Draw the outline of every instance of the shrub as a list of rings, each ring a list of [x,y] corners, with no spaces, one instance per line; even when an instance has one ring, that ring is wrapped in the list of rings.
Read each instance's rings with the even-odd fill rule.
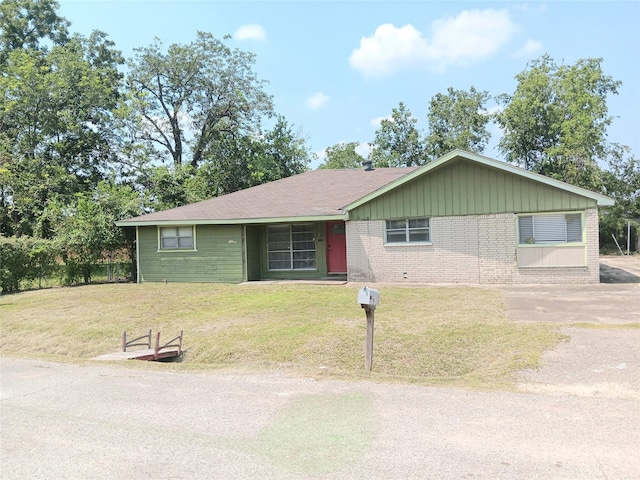
[[[52,274],[57,268],[58,249],[53,241],[42,239],[37,239],[28,236],[14,237],[0,237],[0,286],[3,293],[19,291],[21,281],[40,279]]]

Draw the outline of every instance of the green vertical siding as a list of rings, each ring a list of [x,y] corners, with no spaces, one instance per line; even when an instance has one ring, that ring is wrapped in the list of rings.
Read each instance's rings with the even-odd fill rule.
[[[206,225],[199,225],[195,228],[196,251],[158,251],[158,230],[156,226],[150,227],[140,227],[138,240],[140,280],[144,282],[211,282],[238,283],[244,281],[245,275],[243,260],[243,227],[239,225],[228,226]]]
[[[261,239],[263,227],[252,225],[246,225],[246,242],[247,264],[247,280],[252,281],[261,280],[261,262],[262,254]]]
[[[365,220],[435,216],[475,215],[514,212],[522,213],[529,212],[579,210],[596,207],[594,200],[497,169],[463,160],[459,160],[432,171],[349,212],[349,220]]]

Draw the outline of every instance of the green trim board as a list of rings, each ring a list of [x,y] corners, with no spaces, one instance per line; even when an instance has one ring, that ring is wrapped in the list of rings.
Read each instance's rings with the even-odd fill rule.
[[[191,220],[166,220],[144,221],[131,221],[123,220],[115,222],[116,226],[126,227],[131,226],[138,226],[142,227],[153,226],[178,226],[201,225],[242,225],[257,224],[259,225],[281,223],[302,223],[345,220],[345,214],[337,215],[312,216],[298,217],[279,217],[252,219],[242,218],[238,219],[206,220],[197,219]]]

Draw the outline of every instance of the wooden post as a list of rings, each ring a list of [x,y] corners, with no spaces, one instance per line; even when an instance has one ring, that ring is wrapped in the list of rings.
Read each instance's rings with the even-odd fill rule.
[[[365,369],[368,371],[372,371],[373,355],[373,347],[374,325],[374,316],[375,306],[367,305],[362,303],[361,307],[365,310],[367,323],[366,328],[365,360]]]

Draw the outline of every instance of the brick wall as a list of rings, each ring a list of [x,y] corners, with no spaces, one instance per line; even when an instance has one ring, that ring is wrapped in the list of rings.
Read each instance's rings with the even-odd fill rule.
[[[597,283],[599,279],[598,234],[598,215],[596,209],[588,209],[585,215],[587,242],[587,267],[517,268],[517,223],[515,214],[439,217],[431,217],[431,245],[384,245],[384,221],[351,221],[346,223],[347,243],[348,279],[355,282],[434,283],[502,284],[539,283],[567,284],[574,283]]]
[[[480,284],[509,284],[513,282],[512,277],[517,268],[516,259],[517,223],[515,214],[498,214],[494,215],[478,215],[479,230]]]
[[[350,281],[413,283],[479,283],[478,254],[478,227],[476,217],[472,216],[458,217],[435,217],[431,219],[431,245],[384,245],[384,221],[359,221],[347,222],[347,245],[348,277]]]

